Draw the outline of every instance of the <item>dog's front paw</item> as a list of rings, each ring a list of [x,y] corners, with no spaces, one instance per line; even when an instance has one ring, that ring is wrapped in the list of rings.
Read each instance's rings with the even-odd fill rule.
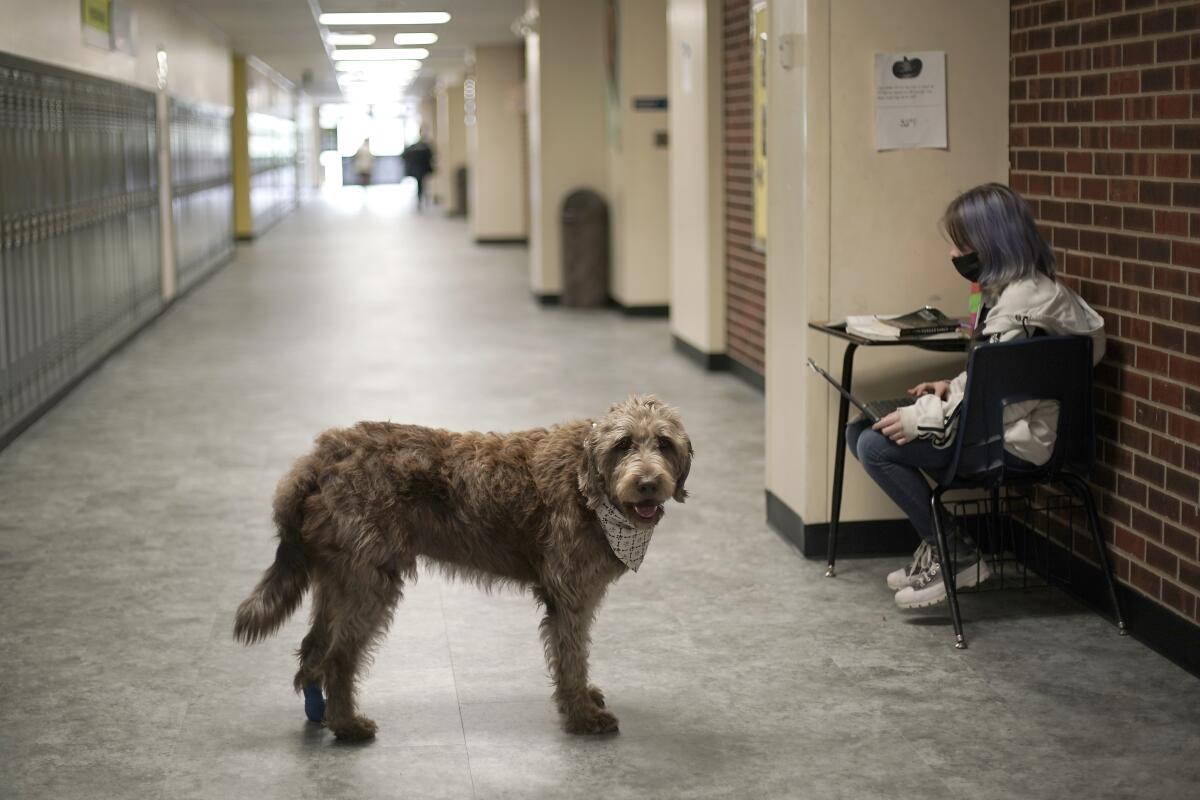
[[[602,709],[605,708],[605,696],[602,690],[595,686],[588,686],[588,694],[595,705]]]
[[[598,734],[613,733],[618,731],[618,721],[615,715],[608,711],[597,707],[582,709],[573,709],[568,712],[564,724],[564,728],[568,733],[579,734]]]
[[[342,721],[328,721],[327,724],[329,728],[339,740],[349,742],[363,741],[374,737],[378,727],[373,720],[360,715],[356,715],[348,720]]]

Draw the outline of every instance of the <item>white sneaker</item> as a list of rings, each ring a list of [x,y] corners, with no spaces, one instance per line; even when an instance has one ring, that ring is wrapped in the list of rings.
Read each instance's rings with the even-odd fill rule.
[[[894,599],[897,606],[903,608],[922,608],[938,604],[947,598],[940,564],[935,553],[932,553],[930,565],[917,575],[914,583],[897,591]],[[956,588],[960,589],[972,587],[989,579],[992,574],[986,560],[977,556],[964,562],[955,575]]]
[[[914,553],[912,561],[907,565],[888,574],[886,580],[888,588],[894,591],[913,585],[922,571],[928,567],[932,557],[933,548],[924,539]]]

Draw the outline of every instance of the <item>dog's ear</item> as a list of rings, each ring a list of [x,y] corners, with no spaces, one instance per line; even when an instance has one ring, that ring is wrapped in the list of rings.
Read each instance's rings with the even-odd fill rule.
[[[578,484],[579,490],[585,497],[588,507],[594,509],[601,505],[606,495],[605,485],[597,452],[600,440],[598,429],[594,423],[583,439],[582,456],[578,471]]]
[[[685,487],[685,483],[690,471],[692,462],[694,455],[694,450],[691,442],[690,437],[686,437],[686,452],[683,459],[679,474],[676,480],[676,488],[673,497],[675,501],[683,503],[688,495]]]

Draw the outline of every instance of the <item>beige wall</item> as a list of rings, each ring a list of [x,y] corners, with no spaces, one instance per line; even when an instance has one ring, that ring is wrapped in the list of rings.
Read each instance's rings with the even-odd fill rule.
[[[524,60],[523,45],[476,47],[474,69],[476,116],[474,125],[468,125],[467,138],[471,170],[469,178],[471,198],[468,211],[472,236],[476,239],[520,239],[528,236],[528,214],[523,71]]]
[[[441,81],[436,93],[437,137],[435,156],[435,176],[437,191],[443,204],[452,209],[455,177],[458,168],[466,163],[466,132],[464,124],[463,91],[461,79]]]
[[[530,283],[534,294],[553,295],[562,290],[560,218],[563,199],[576,188],[590,188],[606,196],[608,167],[605,135],[607,94],[604,60],[605,5],[603,0],[530,0],[529,9],[538,12],[537,31],[526,36],[526,61],[529,134],[530,206]]]
[[[706,354],[725,351],[725,292],[722,147],[722,0],[668,0],[669,135],[669,205],[670,323],[673,334]]]
[[[619,0],[619,51],[620,89],[615,136],[610,136],[609,182],[612,217],[613,267],[611,290],[614,297],[625,306],[667,305],[670,293],[668,220],[668,149],[655,147],[654,132],[668,130],[667,111],[633,111],[633,98],[668,96],[667,55],[666,0]]]
[[[152,89],[157,87],[157,48],[161,43],[168,53],[170,94],[186,99],[230,106],[232,81],[229,49],[222,34],[199,18],[174,4],[152,0],[124,0],[136,15],[135,57],[85,45],[82,36],[80,0],[0,0],[0,51]]]
[[[827,522],[837,406],[829,389],[803,367],[808,356],[839,374],[844,349],[828,337],[806,331],[809,320],[839,319],[849,314],[908,310],[928,302],[950,313],[966,313],[967,287],[948,263],[947,246],[936,227],[941,212],[957,192],[987,180],[1007,179],[1008,0],[912,0],[900,5],[864,0],[776,0],[771,5],[772,36],[796,35],[796,67],[785,71],[774,46],[769,75],[770,109],[769,246],[767,274],[767,488],[810,523]],[[949,150],[875,152],[873,145],[873,54],[907,49],[947,51]],[[914,350],[875,352],[861,348],[856,356],[855,388],[867,396],[889,396],[919,380],[951,375],[960,367],[961,357],[929,356]],[[900,514],[852,461],[847,467],[842,519],[896,518]]]

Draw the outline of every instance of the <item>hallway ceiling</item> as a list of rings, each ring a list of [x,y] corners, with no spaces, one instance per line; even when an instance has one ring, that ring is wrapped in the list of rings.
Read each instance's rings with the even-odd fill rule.
[[[433,45],[423,45],[430,53],[410,91],[424,91],[441,75],[456,73],[463,68],[466,50],[475,45],[519,42],[519,37],[511,31],[512,22],[524,12],[525,0],[185,0],[185,4],[226,33],[235,51],[256,56],[301,87],[305,70],[311,70],[312,80],[307,92],[320,99],[340,99],[341,93],[327,48],[322,37],[325,33],[371,33],[377,40],[369,49],[394,48],[393,35],[403,32],[436,33],[440,39]],[[447,24],[394,26],[318,26],[317,19],[320,13],[391,12],[400,11],[445,11],[452,15]]]

